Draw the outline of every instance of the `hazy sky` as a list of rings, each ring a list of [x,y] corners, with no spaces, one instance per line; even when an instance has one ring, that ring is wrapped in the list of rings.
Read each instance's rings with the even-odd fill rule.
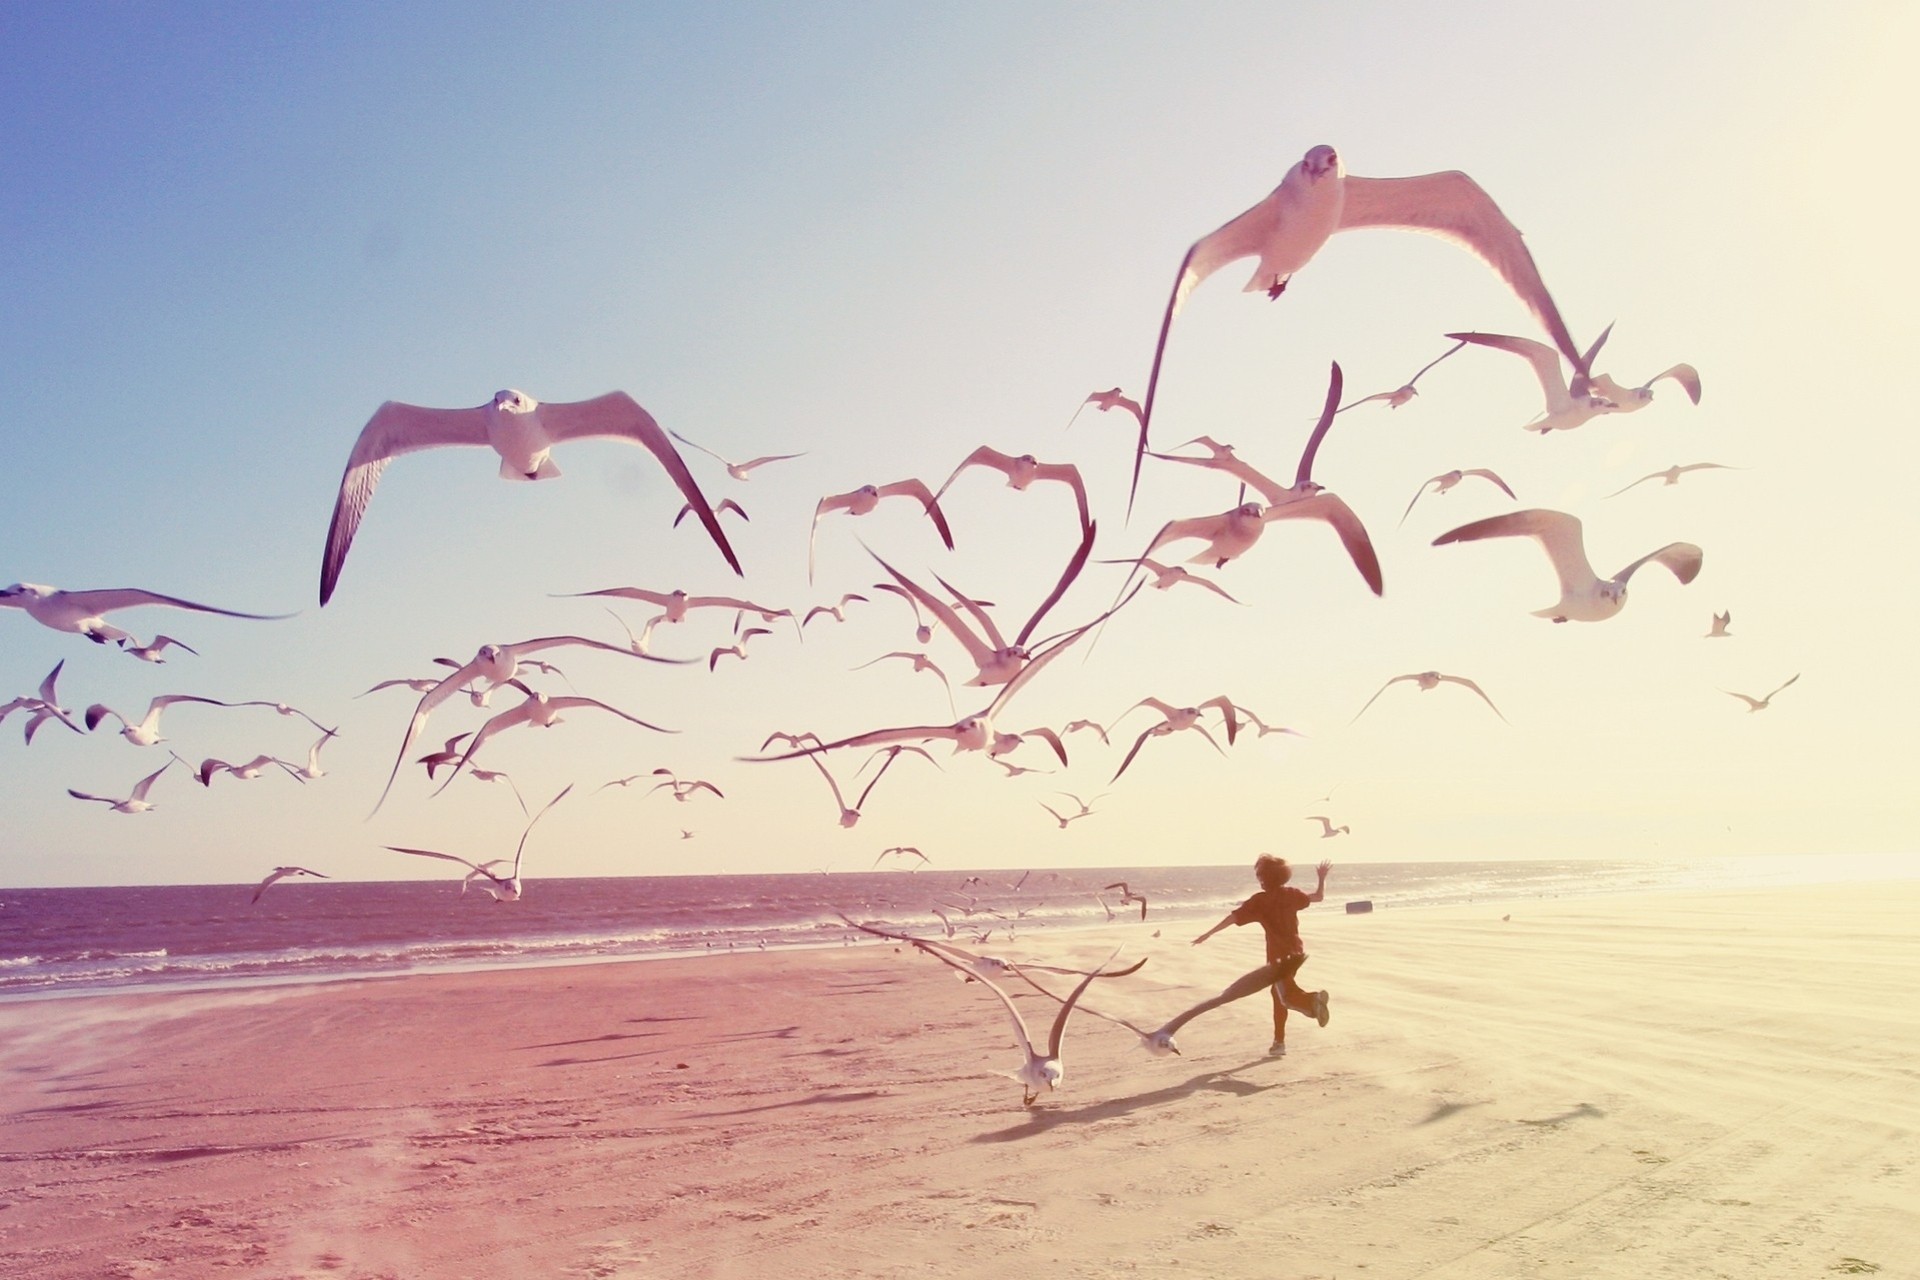
[[[564,632],[623,639],[599,602],[549,597],[617,585],[734,593],[797,609],[863,590],[876,602],[706,670],[730,614],[659,628],[654,652],[703,660],[677,668],[603,654],[551,653],[578,691],[682,732],[666,737],[590,712],[496,738],[478,760],[509,772],[535,805],[575,782],[528,857],[530,876],[866,868],[887,845],[914,844],[942,866],[1234,863],[1260,852],[1370,860],[1914,850],[1915,432],[1908,421],[1916,272],[1909,170],[1920,18],[1910,4],[1764,2],[1571,9],[1529,3],[632,7],[8,5],[1,9],[0,272],[13,475],[0,509],[0,581],[138,587],[292,620],[254,623],[149,608],[116,619],[197,647],[155,667],[0,610],[0,700],[30,691],[63,658],[62,702],[140,712],[157,693],[290,701],[340,729],[320,781],[162,778],[154,813],[123,817],[65,793],[120,794],[167,757],[303,756],[315,734],[264,709],[172,708],[160,748],[51,727],[23,747],[15,717],[0,732],[0,885],[244,881],[291,860],[347,878],[431,875],[386,843],[507,857],[524,821],[505,789],[462,778],[436,800],[415,765],[368,822],[414,699],[365,688],[496,642]],[[850,832],[809,764],[739,764],[775,728],[827,735],[956,718],[936,680],[874,656],[917,645],[859,540],[923,582],[934,574],[1021,617],[1072,551],[1076,525],[1064,489],[1015,491],[970,471],[945,499],[958,547],[947,553],[911,508],[822,521],[818,581],[806,583],[806,529],[821,495],[917,475],[936,485],[977,444],[1081,465],[1107,556],[1138,555],[1162,522],[1230,507],[1231,481],[1151,463],[1128,521],[1129,420],[1074,408],[1114,384],[1141,395],[1167,287],[1188,244],[1259,199],[1317,142],[1371,177],[1462,168],[1518,223],[1577,337],[1617,324],[1600,365],[1628,385],[1689,360],[1706,385],[1698,408],[1666,382],[1649,409],[1543,438],[1522,430],[1540,395],[1521,360],[1472,347],[1430,373],[1406,408],[1367,405],[1339,419],[1315,471],[1367,521],[1386,571],[1385,598],[1371,597],[1324,526],[1286,523],[1216,576],[1240,606],[1190,588],[1148,594],[1018,696],[1001,727],[1111,720],[1145,695],[1184,705],[1222,694],[1307,736],[1244,739],[1223,757],[1192,733],[1150,742],[1118,785],[1107,781],[1152,714],[1133,711],[1107,746],[1075,734],[1069,770],[1010,779],[978,753],[898,762]],[[1397,387],[1461,329],[1540,335],[1487,268],[1436,238],[1367,230],[1336,237],[1277,303],[1238,291],[1252,264],[1235,264],[1199,288],[1173,329],[1154,428],[1161,447],[1207,433],[1288,477],[1337,359],[1353,395]],[[508,385],[559,402],[625,389],[672,428],[731,457],[806,451],[741,483],[688,451],[708,497],[741,502],[736,580],[644,451],[595,441],[557,450],[558,481],[507,485],[484,449],[412,454],[387,470],[331,606],[316,608],[317,564],[342,464],[381,401],[469,407]],[[1545,556],[1523,541],[1432,548],[1438,532],[1514,505],[1487,486],[1426,497],[1396,525],[1422,480],[1455,467],[1493,467],[1529,504],[1578,514],[1603,574],[1675,538],[1706,548],[1692,586],[1650,567],[1615,620],[1558,626],[1529,615],[1557,595]],[[682,804],[600,784],[663,765],[726,791]],[[1052,620],[1090,618],[1114,596],[1122,569],[1093,565]],[[1432,668],[1477,679],[1507,719],[1461,689],[1396,686],[1351,721],[1388,678]],[[1703,460],[1734,469],[1605,496],[1648,472]],[[458,698],[435,713],[421,750],[485,718]],[[1110,794],[1064,833],[1038,806]],[[1759,693],[1802,675],[1761,715],[1723,692]],[[959,680],[968,662],[944,634],[927,651]],[[1733,639],[1703,640],[1716,611],[1731,611]],[[1320,842],[1315,812],[1352,828]],[[846,786],[865,753],[831,760]]]

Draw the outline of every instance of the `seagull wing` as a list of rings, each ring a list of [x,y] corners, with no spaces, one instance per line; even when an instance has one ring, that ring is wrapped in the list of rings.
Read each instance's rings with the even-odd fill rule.
[[[1343,373],[1337,362],[1332,362],[1328,390],[1321,415],[1301,455],[1294,482],[1295,489],[1311,481],[1313,463],[1322,442],[1333,422],[1343,388]]]
[[[1590,592],[1598,580],[1585,553],[1581,520],[1569,514],[1546,509],[1532,508],[1479,520],[1447,531],[1433,541],[1435,546],[1507,536],[1525,536],[1537,539],[1553,564],[1565,597]]]
[[[1345,176],[1340,230],[1368,227],[1390,227],[1434,233],[1471,251],[1491,266],[1542,324],[1556,347],[1578,366],[1583,355],[1569,334],[1518,228],[1509,220],[1485,191],[1464,172],[1450,171],[1417,176],[1382,179]]]
[[[1683,586],[1692,582],[1702,568],[1704,553],[1700,546],[1685,542],[1674,542],[1634,561],[1615,575],[1615,580],[1624,585],[1640,567],[1650,562],[1658,563],[1669,569]]]
[[[1520,356],[1529,362],[1542,388],[1549,413],[1571,406],[1571,398],[1567,380],[1562,370],[1560,357],[1554,348],[1530,339],[1506,335],[1469,332],[1446,334],[1449,338],[1506,351]]]
[[[1111,962],[1120,953],[1117,947],[1106,962],[1084,976],[1063,1003],[1054,1020],[1049,1035],[1048,1057],[1057,1060],[1060,1055],[1064,1029],[1074,1007],[1094,979],[1103,975],[1106,964]]]
[[[333,593],[352,542],[383,471],[392,457],[441,446],[484,446],[488,444],[488,406],[465,409],[434,409],[388,400],[377,409],[361,431],[344,469],[323,553],[319,599],[323,607]]]
[[[120,588],[60,592],[61,599],[86,609],[89,614],[96,615],[119,609],[147,605],[172,607],[224,616],[255,620],[280,620],[294,615],[260,615],[223,609],[136,588]]]
[[[1487,480],[1497,487],[1510,498],[1517,500],[1517,496],[1505,481],[1492,470],[1484,468],[1471,468],[1463,471],[1462,475],[1476,476]]]
[[[1772,697],[1797,682],[1801,675],[1797,673],[1781,685],[1766,695],[1766,700],[1770,701]]]
[[[963,622],[952,608],[914,583],[869,549],[869,553],[913,598],[935,615],[964,646],[975,663],[982,665],[992,656],[993,650],[970,628]],[[991,627],[991,621],[977,615]],[[968,601],[970,610],[977,608]],[[955,592],[964,601],[965,597]]]
[[[1155,725],[1142,732],[1128,752],[1120,765],[1110,780],[1110,783],[1117,780],[1126,770],[1144,745],[1146,740],[1162,732],[1165,727],[1164,723],[1160,725]]]
[[[478,874],[488,874],[481,867],[462,857],[442,852],[395,846],[385,846],[391,850],[417,856],[422,856],[455,862],[468,867]]]
[[[691,506],[736,574],[744,573],[716,516],[674,445],[650,413],[624,392],[617,391],[586,401],[566,403],[547,403],[540,406],[541,421],[556,442],[591,437],[621,438],[640,445],[652,453]]]
[[[966,469],[972,466],[990,466],[1012,477],[1015,461],[1012,457],[983,444],[969,454],[955,469],[937,492],[932,495],[934,502],[940,498]]]
[[[1090,554],[1095,536],[1096,524],[1085,524],[1082,540],[1050,594],[1043,600],[1015,638],[1015,645],[1024,645],[1039,623],[1070,587],[1083,568]]]
[[[1469,689],[1481,698],[1504,722],[1505,718],[1491,699],[1476,682],[1468,678],[1453,675],[1441,674],[1438,678],[1444,682],[1454,683]]]
[[[1376,552],[1360,519],[1344,501],[1330,492],[1321,492],[1311,496],[1267,508],[1261,517],[1265,523],[1304,518],[1319,519],[1332,526],[1360,574],[1376,596],[1383,595],[1383,578]]]
[[[1663,378],[1671,378],[1681,385],[1693,403],[1697,405],[1701,397],[1701,382],[1697,372],[1691,364],[1680,363],[1648,380],[1648,387]]]
[[[169,769],[174,761],[171,757],[162,767],[136,783],[132,790],[130,798],[136,801],[144,801],[152,787],[159,777]]]
[[[512,866],[511,877],[519,877],[525,843],[533,828],[543,816],[572,790],[573,784],[569,784],[553,797],[539,812],[532,815],[518,843]]]

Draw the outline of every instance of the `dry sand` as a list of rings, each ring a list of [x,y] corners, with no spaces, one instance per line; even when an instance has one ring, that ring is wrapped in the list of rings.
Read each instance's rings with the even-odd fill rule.
[[[0,1274],[9,1277],[842,1277],[1471,1277],[1766,1278],[1920,1274],[1919,884],[1548,901],[1347,917],[1320,908],[1303,919],[1313,957],[1301,980],[1334,991],[1330,1028],[1295,1019],[1290,1057],[1268,1060],[1264,995],[1207,1015],[1181,1033],[1184,1058],[1150,1058],[1123,1029],[1075,1014],[1063,1089],[1022,1110],[1004,1010],[927,958],[888,947],[434,976],[238,991],[0,1004]],[[1153,1026],[1259,961],[1258,933],[1232,930],[1195,950],[1185,926],[1154,940],[1147,925],[1032,939],[1032,958],[1100,960],[1117,937],[1153,958],[1139,976],[1093,987],[1089,1003]]]

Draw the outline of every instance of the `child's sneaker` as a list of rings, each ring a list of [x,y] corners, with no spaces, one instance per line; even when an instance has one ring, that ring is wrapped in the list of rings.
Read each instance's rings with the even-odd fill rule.
[[[1315,1009],[1314,1015],[1319,1026],[1323,1028],[1328,1025],[1330,1015],[1328,1006],[1329,994],[1325,989],[1316,992],[1314,997]]]
[[[1284,1057],[1288,1051],[1284,1040],[1275,1039],[1272,1043],[1267,1053],[1269,1057]]]

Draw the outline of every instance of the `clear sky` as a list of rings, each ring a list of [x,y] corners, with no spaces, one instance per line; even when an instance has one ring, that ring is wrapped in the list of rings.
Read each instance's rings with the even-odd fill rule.
[[[899,761],[849,832],[809,764],[740,764],[772,729],[846,733],[955,719],[936,680],[870,657],[916,645],[897,599],[759,639],[748,661],[704,665],[732,619],[720,613],[656,631],[655,652],[704,660],[683,668],[563,650],[553,656],[579,691],[681,732],[660,736],[591,712],[495,738],[481,757],[539,803],[572,782],[528,875],[854,870],[901,843],[946,866],[1225,863],[1265,851],[1364,860],[1914,851],[1914,488],[1912,150],[1920,15],[1908,3],[1621,5],[1592,9],[1515,4],[494,6],[10,5],[0,8],[0,279],[12,475],[0,508],[0,582],[140,588],[292,620],[251,623],[150,608],[116,617],[143,638],[162,630],[200,649],[154,667],[0,610],[0,700],[28,692],[63,658],[62,702],[138,712],[157,693],[285,700],[340,728],[319,781],[162,778],[153,813],[123,817],[65,793],[121,794],[166,757],[303,756],[314,734],[265,710],[173,707],[161,748],[51,727],[24,747],[14,718],[0,732],[0,885],[245,881],[290,860],[348,879],[430,874],[384,844],[510,856],[523,819],[503,788],[462,778],[436,800],[413,765],[369,822],[413,699],[364,689],[495,642],[559,633],[623,638],[599,603],[549,596],[618,585],[735,593],[802,610],[878,580],[858,538],[923,582],[934,573],[1018,617],[1043,595],[1075,541],[1065,490],[1016,492],[971,471],[946,498],[958,548],[946,553],[912,509],[822,522],[818,581],[806,582],[806,529],[821,495],[917,475],[936,485],[978,444],[1080,465],[1092,491],[1101,556],[1138,555],[1162,522],[1231,506],[1230,481],[1151,464],[1127,521],[1128,421],[1074,408],[1094,389],[1143,390],[1161,308],[1185,247],[1261,197],[1317,142],[1369,177],[1466,170],[1520,227],[1577,337],[1617,324],[1601,364],[1628,386],[1687,360],[1706,386],[1698,408],[1665,381],[1649,409],[1544,438],[1522,431],[1540,396],[1519,359],[1471,348],[1434,370],[1406,408],[1367,405],[1339,419],[1315,472],[1366,520],[1385,566],[1386,596],[1371,597],[1324,526],[1283,524],[1217,576],[1240,606],[1189,588],[1142,595],[1084,656],[1066,655],[1016,700],[1001,727],[1111,720],[1146,695],[1185,705],[1221,694],[1307,736],[1244,739],[1223,757],[1191,733],[1150,742],[1117,785],[1107,782],[1150,712],[1129,714],[1109,747],[1075,734],[1070,769],[1009,779],[979,754]],[[1462,328],[1540,336],[1516,300],[1473,257],[1431,237],[1365,230],[1335,237],[1278,302],[1237,291],[1251,264],[1235,264],[1198,289],[1172,332],[1154,430],[1159,446],[1207,433],[1288,477],[1337,359],[1354,395],[1398,386]],[[612,442],[565,446],[555,482],[502,484],[487,450],[416,453],[387,470],[331,606],[316,608],[317,565],[342,464],[381,401],[469,407],[510,386],[559,402],[625,389],[670,427],[733,458],[805,451],[740,483],[688,451],[708,496],[744,505],[735,580],[645,452]],[[1706,549],[1692,586],[1649,568],[1616,619],[1560,627],[1529,615],[1556,595],[1546,558],[1523,541],[1432,548],[1438,532],[1513,505],[1488,487],[1427,496],[1396,525],[1423,479],[1457,467],[1493,467],[1529,504],[1578,514],[1602,573],[1676,538]],[[684,803],[600,784],[662,765],[725,790]],[[1089,618],[1113,597],[1121,570],[1093,565],[1053,617]],[[1395,686],[1352,722],[1390,676],[1433,669],[1477,679],[1507,720],[1458,687]],[[1643,474],[1701,460],[1741,467],[1607,496]],[[484,718],[457,699],[435,713],[422,750]],[[1112,792],[1064,832],[1038,804]],[[1766,713],[1750,714],[1725,689],[1760,694],[1801,673]],[[928,650],[959,679],[967,659],[944,634]],[[1717,611],[1733,613],[1732,639],[1702,640]],[[1352,829],[1320,842],[1315,812]]]

